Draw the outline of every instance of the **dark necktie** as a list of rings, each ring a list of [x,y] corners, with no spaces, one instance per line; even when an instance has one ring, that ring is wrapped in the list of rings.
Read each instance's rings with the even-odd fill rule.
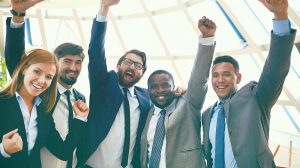
[[[152,149],[149,166],[149,168],[158,168],[159,166],[161,155],[161,151],[163,144],[163,142],[165,134],[165,127],[164,122],[165,118],[166,110],[162,109],[160,112],[161,115],[160,116],[157,123],[154,137]]]
[[[73,111],[70,95],[71,94],[70,90],[67,90],[63,93],[67,96],[68,108],[69,113],[68,120],[68,128],[70,132],[72,122],[73,120]],[[67,168],[71,168],[72,166],[73,154],[72,156],[69,160],[68,158],[67,164]]]
[[[130,143],[130,108],[128,99],[127,94],[128,90],[127,88],[123,88],[124,96],[124,101],[123,105],[124,107],[124,111],[125,131],[124,145],[123,148],[122,159],[121,166],[124,168],[127,166],[128,162],[129,149]]]
[[[225,122],[225,118],[224,105],[224,101],[221,101],[215,110],[216,113],[217,109],[219,111],[218,113],[217,120],[215,145],[215,168],[225,168],[224,150],[224,140]]]

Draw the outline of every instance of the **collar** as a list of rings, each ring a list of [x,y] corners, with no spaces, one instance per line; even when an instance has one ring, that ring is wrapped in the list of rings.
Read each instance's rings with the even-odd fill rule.
[[[66,90],[70,90],[71,92],[72,95],[73,93],[73,87],[72,87],[69,89],[64,88],[60,83],[57,83],[57,87],[60,94],[63,94]]]
[[[42,101],[42,99],[38,96],[36,96],[33,100],[33,104],[37,106],[39,106]],[[17,92],[16,93],[16,97],[18,101],[23,100],[24,101],[21,95]]]
[[[175,100],[174,102],[175,98],[170,105],[164,108],[163,109],[167,110],[166,111],[166,114],[169,114],[172,110],[173,112],[173,110],[175,107]],[[160,110],[161,112],[162,108],[156,107],[158,106],[154,105],[154,115],[160,115]]]
[[[129,90],[131,98],[132,96],[133,98],[134,92],[134,86],[127,88]],[[123,93],[123,88],[125,87],[122,87],[119,83],[119,86]]]

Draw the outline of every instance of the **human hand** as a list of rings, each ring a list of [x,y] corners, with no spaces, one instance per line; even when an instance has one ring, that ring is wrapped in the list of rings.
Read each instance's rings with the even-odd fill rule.
[[[18,133],[18,129],[16,129],[4,135],[3,136],[2,141],[3,147],[6,153],[10,155],[11,154],[21,151],[23,147],[23,142],[21,137]]]
[[[211,20],[207,18],[204,16],[200,19],[199,19],[198,23],[198,27],[203,36],[203,38],[210,37],[214,36],[216,29],[217,28],[215,23]]]
[[[288,0],[259,0],[267,9],[273,13],[274,13],[274,16],[276,20],[281,20],[288,19]]]
[[[26,12],[26,10],[40,2],[44,0],[11,0],[12,9],[16,11],[17,12],[22,13]]]
[[[187,89],[182,87],[178,87],[174,89],[173,92],[176,97],[179,97],[186,93]]]
[[[81,117],[85,117],[87,116],[89,112],[89,108],[88,107],[83,101],[79,100],[75,101],[75,102],[73,106],[73,110],[75,114],[76,115]]]

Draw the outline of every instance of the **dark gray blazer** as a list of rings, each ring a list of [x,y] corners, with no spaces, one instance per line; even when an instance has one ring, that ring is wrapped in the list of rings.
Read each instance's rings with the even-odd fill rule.
[[[267,58],[261,75],[258,82],[251,81],[239,90],[230,98],[225,103],[224,108],[227,122],[228,130],[233,152],[238,168],[268,168],[275,167],[275,165],[272,154],[268,146],[271,109],[276,102],[282,90],[284,81],[289,71],[291,54],[292,48],[296,33],[296,30],[291,30],[291,34],[284,36],[278,36],[272,33],[271,38],[271,42],[269,54]],[[205,155],[209,167],[212,167],[211,150],[211,144],[209,140],[209,132],[212,110],[215,104],[203,113],[203,136]]]

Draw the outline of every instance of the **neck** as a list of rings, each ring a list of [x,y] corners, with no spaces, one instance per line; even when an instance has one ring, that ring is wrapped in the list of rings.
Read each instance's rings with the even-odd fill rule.
[[[33,105],[33,101],[34,97],[25,92],[22,88],[19,92],[20,95],[24,101],[30,113],[31,113],[31,112]]]
[[[61,84],[64,88],[68,90],[69,89],[73,86],[71,85],[65,84],[65,83],[60,80],[59,79],[59,84]]]

